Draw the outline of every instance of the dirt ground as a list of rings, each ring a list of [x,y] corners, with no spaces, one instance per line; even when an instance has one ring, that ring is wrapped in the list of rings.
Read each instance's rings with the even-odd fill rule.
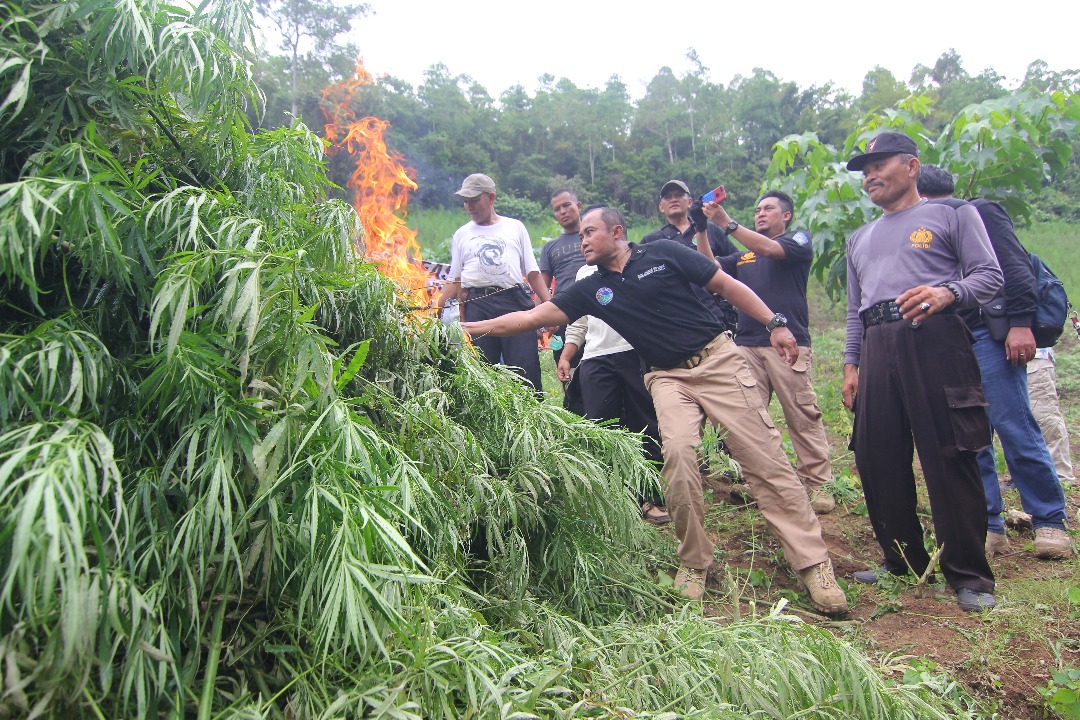
[[[913,656],[920,667],[951,676],[999,718],[1030,719],[1051,717],[1037,688],[1046,686],[1052,670],[1063,666],[1080,667],[1080,614],[1062,597],[1064,588],[1080,585],[1080,559],[1053,561],[1037,560],[1031,549],[1035,537],[1029,527],[1009,527],[1012,552],[991,562],[997,579],[998,608],[984,615],[966,613],[957,606],[954,593],[944,584],[928,586],[920,599],[913,584],[887,582],[877,586],[860,586],[850,579],[852,572],[877,565],[882,555],[858,501],[838,505],[835,511],[820,518],[838,577],[849,582],[848,596],[853,610],[839,623],[814,614],[795,577],[783,561],[779,545],[769,535],[759,514],[731,499],[727,483],[711,480],[707,487],[707,521],[724,562],[716,564],[708,577],[710,612],[730,617],[734,595],[741,597],[740,612],[747,616],[755,603],[759,614],[782,598],[789,598],[791,612],[829,628],[874,658]],[[1080,503],[1080,489],[1067,492],[1069,518],[1075,519]],[[739,587],[737,594],[729,590],[726,574],[730,573]],[[1018,506],[1015,490],[1005,497],[1009,506]]]

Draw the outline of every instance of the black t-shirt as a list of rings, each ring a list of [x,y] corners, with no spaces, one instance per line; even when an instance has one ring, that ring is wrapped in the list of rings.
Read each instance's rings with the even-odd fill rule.
[[[694,286],[694,292],[715,317],[725,324],[725,329],[735,330],[735,321],[738,315],[737,310],[724,299],[713,294],[705,288]],[[672,240],[696,252],[696,230],[692,224],[685,232],[681,232],[673,225],[669,223],[660,229],[646,235],[641,242],[642,246],[660,239]],[[707,228],[707,236],[714,256],[718,259],[738,251],[723,229],[710,221]]]
[[[630,244],[631,255],[622,273],[600,269],[595,273],[579,280],[570,288],[551,301],[573,321],[584,315],[591,315],[603,320],[631,344],[648,365],[659,367],[674,367],[685,361],[723,331],[723,326],[693,292],[691,288],[705,285],[717,272],[716,265],[695,250],[689,250],[675,242],[661,239],[646,245]]]
[[[577,272],[585,263],[581,248],[581,238],[579,232],[563,234],[542,246],[538,265],[541,272],[551,274],[555,280],[555,293],[564,291],[574,284]]]
[[[733,253],[719,259],[723,270],[744,283],[760,297],[771,310],[784,314],[788,320],[788,327],[800,346],[810,346],[808,326],[807,282],[813,257],[813,251],[809,232],[800,230],[787,232],[773,239],[784,247],[785,255],[784,259],[761,257],[750,251]],[[770,346],[770,334],[763,324],[743,312],[739,312],[736,343],[741,346]]]

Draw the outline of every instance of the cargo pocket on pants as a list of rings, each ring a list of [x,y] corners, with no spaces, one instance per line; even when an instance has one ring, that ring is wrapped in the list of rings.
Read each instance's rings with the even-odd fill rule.
[[[950,420],[954,435],[954,442],[957,449],[967,451],[979,451],[989,446],[991,441],[990,423],[984,408],[988,405],[981,385],[963,385],[959,386],[944,386],[944,390],[949,409]]]
[[[755,412],[759,415],[763,423],[769,428],[776,428],[767,409],[763,404],[757,388],[757,383],[750,371],[744,369],[736,372],[736,378],[743,394],[744,401],[748,410]]]

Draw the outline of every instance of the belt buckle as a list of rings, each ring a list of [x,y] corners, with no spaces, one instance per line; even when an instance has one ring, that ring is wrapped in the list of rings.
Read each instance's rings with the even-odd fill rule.
[[[687,369],[693,369],[699,366],[708,354],[705,349],[694,354],[684,363]]]

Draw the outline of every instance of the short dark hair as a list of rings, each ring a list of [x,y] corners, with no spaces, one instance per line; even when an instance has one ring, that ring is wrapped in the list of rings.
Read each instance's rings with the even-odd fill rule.
[[[549,202],[553,200],[557,197],[562,194],[566,194],[570,195],[573,200],[578,203],[579,199],[575,191],[569,188],[564,187],[556,190],[550,195]]]
[[[758,203],[767,198],[774,198],[778,200],[781,207],[782,213],[790,213],[790,217],[785,224],[786,228],[795,217],[794,208],[794,203],[791,197],[782,191],[776,190],[772,190],[765,193],[759,198]]]
[[[602,204],[594,204],[584,209],[580,216],[583,218],[591,212],[596,211],[600,211],[602,220],[609,231],[616,226],[622,226],[625,232],[627,227],[625,219],[622,213],[618,210]]]
[[[920,195],[926,197],[942,197],[954,195],[955,187],[955,181],[951,174],[939,166],[927,164],[920,167],[917,182],[917,190]]]

